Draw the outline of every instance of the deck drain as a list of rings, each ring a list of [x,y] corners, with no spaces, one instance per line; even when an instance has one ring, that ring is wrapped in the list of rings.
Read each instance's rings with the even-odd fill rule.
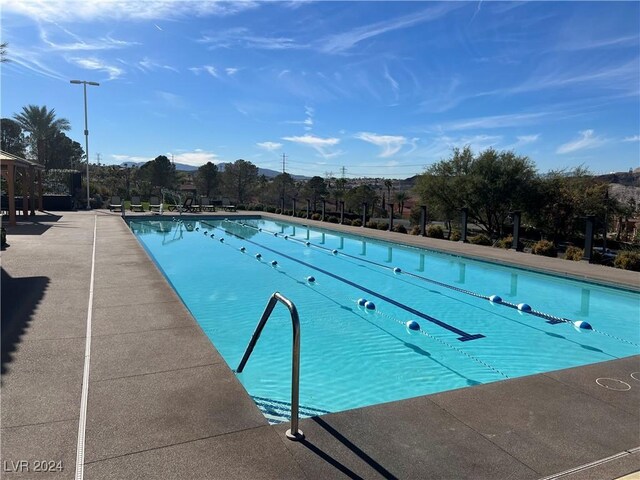
[[[634,372],[630,374],[631,378],[632,378],[637,381],[640,381],[640,372]]]
[[[627,391],[631,389],[631,386],[627,383],[617,379],[611,378],[599,378],[595,380],[598,385],[607,389],[618,391]]]

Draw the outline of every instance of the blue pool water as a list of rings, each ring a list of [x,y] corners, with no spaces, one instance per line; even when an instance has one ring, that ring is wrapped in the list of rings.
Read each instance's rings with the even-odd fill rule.
[[[640,295],[633,292],[471,260],[465,258],[261,219],[171,221],[167,220],[131,220],[132,229],[230,367],[235,370],[271,294],[277,290],[296,303],[301,322],[301,357],[300,402],[303,415],[343,410],[531,374],[609,360],[640,353]],[[291,322],[287,308],[277,306],[239,380],[270,419],[287,418],[291,379]],[[581,319],[592,325],[593,331],[578,330],[572,323]],[[374,302],[375,311],[358,305],[359,298]],[[531,306],[533,313],[524,313],[514,307],[522,302]],[[405,326],[407,321],[417,321],[421,329],[414,331]],[[501,296],[503,305],[488,301],[490,295]]]

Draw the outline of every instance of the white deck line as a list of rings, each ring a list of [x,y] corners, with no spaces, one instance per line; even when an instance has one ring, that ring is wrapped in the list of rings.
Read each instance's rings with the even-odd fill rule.
[[[93,245],[89,294],[89,298],[87,314],[87,324],[84,363],[79,422],[78,430],[76,463],[75,480],[83,480],[84,470],[84,456],[86,421],[90,365],[91,341],[92,311],[94,291],[95,265],[96,249],[97,227],[97,214],[94,219]]]

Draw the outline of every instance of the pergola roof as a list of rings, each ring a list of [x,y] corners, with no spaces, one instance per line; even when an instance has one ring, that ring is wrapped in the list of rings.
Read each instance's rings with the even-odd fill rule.
[[[0,162],[3,166],[12,164],[15,166],[23,168],[27,168],[31,167],[40,170],[44,170],[44,166],[37,162],[31,161],[4,151],[0,150]]]

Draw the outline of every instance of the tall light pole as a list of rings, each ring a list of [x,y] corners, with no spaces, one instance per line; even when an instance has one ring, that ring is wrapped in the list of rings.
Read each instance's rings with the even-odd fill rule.
[[[85,124],[85,128],[84,132],[85,136],[85,152],[87,160],[86,171],[87,176],[86,180],[87,188],[87,202],[86,209],[89,210],[90,208],[90,197],[89,174],[89,156],[88,137],[89,133],[88,128],[87,101],[86,85],[90,85],[95,86],[99,86],[99,83],[95,82],[80,80],[71,80],[70,83],[75,84],[83,84],[84,92],[84,102]]]

